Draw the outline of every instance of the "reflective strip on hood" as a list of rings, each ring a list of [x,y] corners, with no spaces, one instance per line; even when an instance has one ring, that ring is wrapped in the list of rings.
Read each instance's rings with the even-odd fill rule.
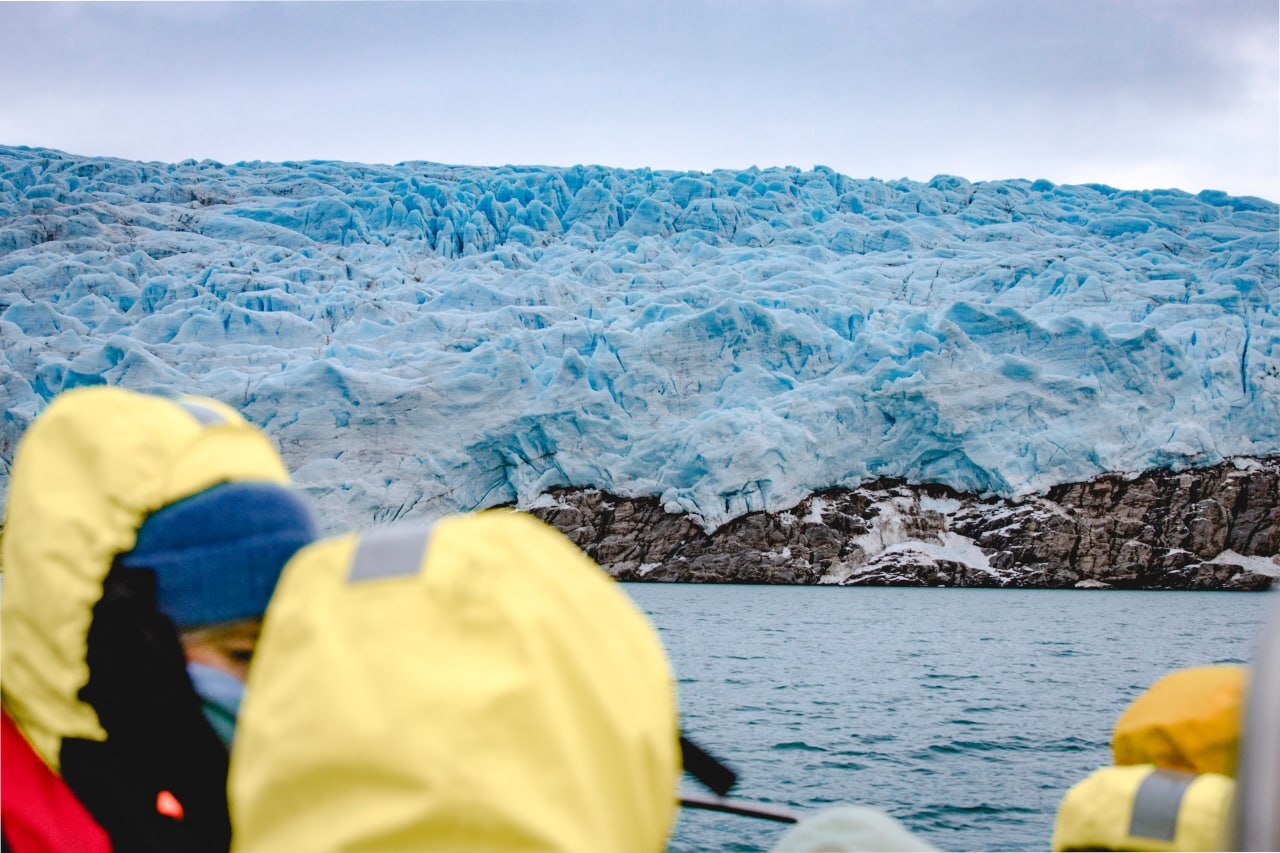
[[[399,577],[416,573],[421,567],[431,534],[432,528],[426,525],[403,524],[367,532],[360,537],[347,582],[353,583],[390,577]]]
[[[1196,777],[1187,773],[1157,769],[1143,779],[1135,795],[1128,835],[1167,841],[1174,841],[1179,813],[1187,790]]]

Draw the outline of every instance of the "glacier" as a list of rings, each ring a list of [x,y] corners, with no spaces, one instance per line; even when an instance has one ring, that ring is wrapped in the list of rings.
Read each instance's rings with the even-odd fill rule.
[[[1261,198],[1020,180],[975,182],[947,175],[927,181],[855,179],[821,166],[685,172],[600,167],[468,167],[422,162],[376,165],[326,161],[146,163],[0,145],[1,487],[23,429],[56,393],[85,384],[109,383],[152,392],[209,394],[238,408],[273,438],[330,529],[502,504],[533,505],[553,488],[588,487],[627,497],[657,497],[666,511],[690,514],[709,531],[748,512],[787,510],[815,492],[889,477],[1011,499],[1106,473],[1185,468],[1280,452],[1280,211]]]

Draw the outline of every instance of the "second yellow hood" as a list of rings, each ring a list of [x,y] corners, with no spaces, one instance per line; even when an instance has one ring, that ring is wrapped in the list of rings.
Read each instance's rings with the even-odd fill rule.
[[[321,541],[295,555],[277,589],[251,671],[233,750],[230,786],[234,849],[243,853],[289,850],[326,851],[656,851],[663,849],[675,814],[680,769],[675,691],[665,654],[653,628],[613,581],[561,534],[524,514],[498,511],[444,519],[431,528],[409,525]]]

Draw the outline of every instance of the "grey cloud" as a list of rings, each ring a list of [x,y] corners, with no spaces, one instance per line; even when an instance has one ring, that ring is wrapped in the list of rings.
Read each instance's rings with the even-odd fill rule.
[[[468,162],[593,162],[687,168],[822,162],[855,174],[922,177],[948,170],[976,177],[1058,177],[1084,162],[1139,162],[1160,148],[1170,163],[1200,159],[1196,175],[1171,173],[1166,184],[1212,179],[1231,191],[1278,195],[1280,172],[1275,110],[1280,12],[1272,0],[923,0],[777,3],[741,2],[560,3],[460,3],[0,4],[0,73],[13,82],[0,123],[4,141],[141,157],[428,159]],[[1248,149],[1253,156],[1214,163],[1211,128],[1242,127],[1230,150]],[[1256,118],[1259,97],[1273,110],[1269,122]],[[92,103],[78,115],[50,105]]]

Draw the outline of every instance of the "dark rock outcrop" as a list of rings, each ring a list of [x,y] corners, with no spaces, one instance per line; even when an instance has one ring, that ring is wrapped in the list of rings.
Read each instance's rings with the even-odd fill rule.
[[[787,512],[747,514],[709,533],[690,517],[665,513],[656,498],[622,498],[593,490],[561,490],[548,495],[529,511],[562,530],[616,578],[629,581],[843,585],[1230,590],[1267,590],[1280,568],[1280,458],[1231,460],[1215,466],[1178,472],[1154,471],[1135,476],[1111,475],[1054,488],[1046,494],[1016,501],[978,498],[938,486],[880,480],[855,490],[835,489],[812,495]]]

